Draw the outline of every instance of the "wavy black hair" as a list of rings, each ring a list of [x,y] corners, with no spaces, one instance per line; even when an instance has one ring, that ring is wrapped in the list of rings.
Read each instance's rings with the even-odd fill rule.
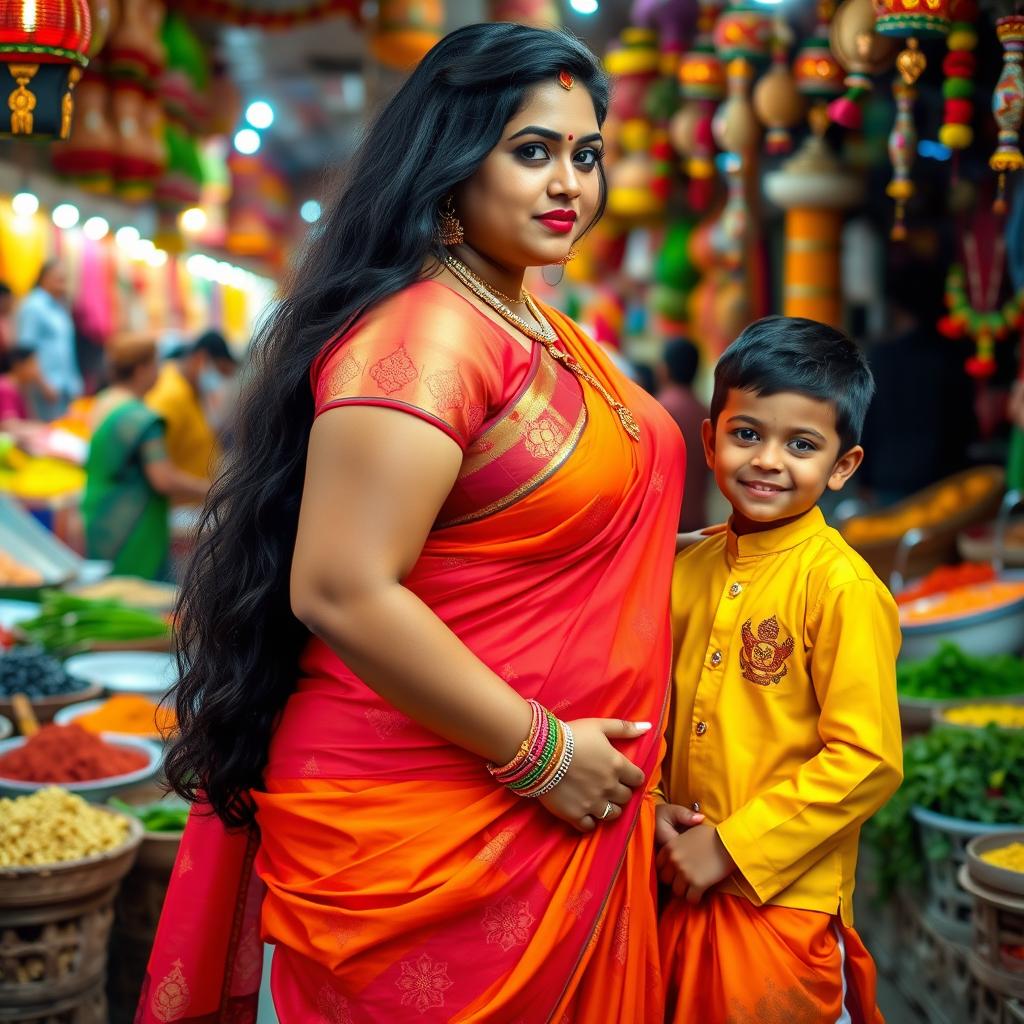
[[[209,494],[201,519],[198,547],[185,572],[176,617],[180,680],[173,694],[180,731],[165,761],[170,786],[186,799],[207,801],[228,827],[253,826],[256,816],[250,791],[261,787],[272,728],[296,682],[298,656],[309,634],[290,609],[289,580],[310,431],[315,416],[309,378],[311,363],[327,343],[370,307],[421,278],[431,258],[444,256],[437,236],[440,204],[456,185],[470,177],[500,140],[504,127],[524,104],[530,88],[568,70],[591,95],[599,125],[607,114],[608,82],[599,62],[583,43],[566,33],[502,23],[472,25],[449,34],[430,51],[369,128],[337,196],[309,236],[279,303],[256,335],[234,425],[236,445]],[[600,217],[607,187],[601,180]]]

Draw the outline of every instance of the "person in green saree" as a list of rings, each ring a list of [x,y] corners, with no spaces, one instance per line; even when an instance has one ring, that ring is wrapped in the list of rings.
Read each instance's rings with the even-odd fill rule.
[[[114,575],[131,575],[151,579],[168,578],[170,538],[168,511],[171,500],[204,501],[210,482],[177,469],[168,459],[165,444],[166,429],[163,419],[144,404],[143,397],[157,378],[156,342],[149,334],[120,334],[111,339],[106,348],[111,385],[97,397],[93,434],[86,466],[87,481],[82,507],[87,558],[111,560]]]

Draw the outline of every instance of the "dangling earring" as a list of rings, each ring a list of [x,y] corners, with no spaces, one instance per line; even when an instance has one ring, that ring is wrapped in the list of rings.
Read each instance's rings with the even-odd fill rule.
[[[579,254],[575,247],[571,246],[569,251],[559,262],[560,264],[564,265],[575,259]]]
[[[462,244],[464,240],[464,229],[454,211],[453,198],[450,194],[447,198],[446,207],[440,210],[439,216],[440,220],[438,236],[442,245],[448,247]]]

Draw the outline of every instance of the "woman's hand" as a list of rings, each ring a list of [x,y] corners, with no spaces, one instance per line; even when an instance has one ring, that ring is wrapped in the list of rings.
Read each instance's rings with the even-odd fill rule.
[[[600,821],[610,822],[621,815],[622,808],[632,795],[632,789],[643,784],[646,779],[643,771],[617,750],[609,740],[634,740],[651,729],[651,724],[592,718],[570,721],[574,739],[574,752],[571,766],[563,781],[539,801],[555,816],[567,822],[582,832],[592,832]]]
[[[686,533],[678,533],[676,539],[676,550],[677,554],[689,547],[707,538],[726,531],[728,528],[728,523],[721,523],[708,526],[700,530]]]

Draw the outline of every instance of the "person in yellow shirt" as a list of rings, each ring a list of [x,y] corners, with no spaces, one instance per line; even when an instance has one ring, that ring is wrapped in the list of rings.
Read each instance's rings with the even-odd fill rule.
[[[177,357],[164,362],[156,383],[146,396],[145,403],[165,420],[166,428],[166,446],[169,459],[174,466],[194,476],[206,478],[214,476],[220,453],[216,434],[209,422],[203,400],[205,392],[220,386],[224,378],[233,375],[236,364],[223,337],[215,331],[207,331]]]
[[[862,558],[826,523],[816,503],[827,489],[839,491],[861,464],[860,432],[874,387],[869,368],[856,346],[838,331],[813,321],[775,316],[748,326],[718,362],[712,406],[702,434],[706,459],[733,511],[728,528],[678,555],[672,590],[675,655],[673,700],[657,815],[658,875],[672,890],[658,927],[669,1018],[675,1024],[740,1024],[787,1019],[826,1024],[882,1022],[875,1000],[875,967],[852,925],[852,896],[860,827],[895,791],[902,779],[902,747],[894,675],[900,640],[896,603]]]

